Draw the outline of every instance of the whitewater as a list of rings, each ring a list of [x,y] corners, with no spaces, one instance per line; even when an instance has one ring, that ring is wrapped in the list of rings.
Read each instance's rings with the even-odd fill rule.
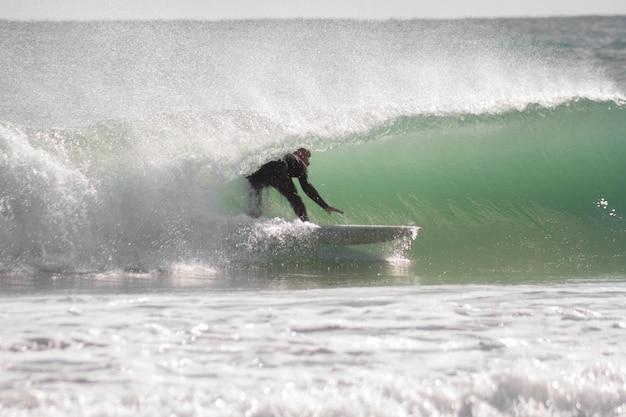
[[[302,20],[78,22],[0,22],[0,317],[0,415],[5,416],[232,416],[400,416],[404,415],[483,416],[626,416],[626,280],[626,167],[626,18],[619,16],[531,19],[375,21]],[[311,220],[320,224],[400,224],[420,227],[418,234],[385,244],[347,247],[317,244],[311,237],[312,225],[297,220],[287,202],[273,190],[265,193],[262,219],[247,217],[245,174],[302,146],[312,149],[310,180],[327,202],[346,214],[330,216],[304,196]]]

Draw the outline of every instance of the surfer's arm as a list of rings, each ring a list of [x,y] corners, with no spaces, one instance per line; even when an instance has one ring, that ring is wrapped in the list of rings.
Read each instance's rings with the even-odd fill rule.
[[[339,214],[344,214],[344,212],[342,210],[329,206],[325,209],[328,214],[331,214],[332,212],[341,213]]]
[[[338,213],[343,214],[343,211],[333,207],[329,206],[322,198],[312,184],[309,182],[306,174],[305,174],[298,177],[302,189],[308,197],[329,213],[335,212]]]

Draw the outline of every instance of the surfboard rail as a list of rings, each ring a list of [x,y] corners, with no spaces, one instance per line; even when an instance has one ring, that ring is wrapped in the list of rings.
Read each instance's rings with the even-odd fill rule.
[[[377,225],[319,225],[313,232],[313,236],[320,244],[342,246],[370,244],[382,243],[404,238],[415,239],[420,228],[415,226]]]

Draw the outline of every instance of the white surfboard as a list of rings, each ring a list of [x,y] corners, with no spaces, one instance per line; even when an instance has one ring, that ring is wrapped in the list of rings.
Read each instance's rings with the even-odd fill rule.
[[[313,236],[319,244],[341,246],[371,244],[387,242],[402,238],[409,238],[413,241],[416,237],[420,227],[412,226],[369,225],[319,225],[319,227],[314,229]]]

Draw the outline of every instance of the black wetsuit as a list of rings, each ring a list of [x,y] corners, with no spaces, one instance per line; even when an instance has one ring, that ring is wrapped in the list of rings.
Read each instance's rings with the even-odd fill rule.
[[[303,191],[315,202],[326,210],[329,206],[321,197],[314,187],[308,182],[307,167],[302,160],[292,154],[288,154],[283,159],[270,162],[264,165],[257,171],[253,174],[247,177],[251,187],[251,199],[250,215],[253,217],[260,217],[262,199],[261,195],[263,188],[269,186],[273,187],[286,197],[293,209],[296,215],[303,221],[308,221],[308,218],[305,206],[301,199],[291,178],[298,178]]]

